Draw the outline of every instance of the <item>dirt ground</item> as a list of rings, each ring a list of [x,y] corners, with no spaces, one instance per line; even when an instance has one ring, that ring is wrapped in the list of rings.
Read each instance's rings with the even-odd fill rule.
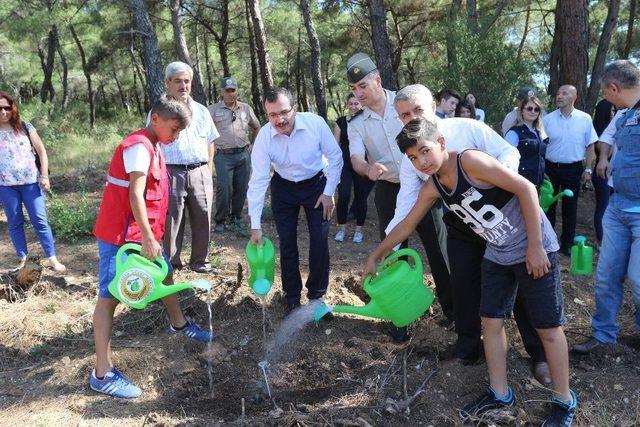
[[[486,388],[487,378],[484,362],[470,367],[443,359],[455,337],[453,331],[438,324],[443,320],[438,303],[410,328],[412,340],[402,345],[392,343],[383,322],[352,316],[337,315],[333,321],[310,324],[279,350],[269,369],[273,401],[267,397],[265,383],[257,364],[264,356],[261,306],[246,283],[247,266],[243,255],[247,237],[230,232],[212,234],[211,261],[220,271],[205,278],[213,282],[213,324],[217,338],[210,354],[204,345],[166,334],[168,323],[161,305],[155,304],[142,311],[118,307],[114,325],[113,353],[116,366],[144,390],[141,398],[129,401],[107,398],[88,389],[88,376],[93,364],[92,317],[96,291],[97,256],[95,243],[90,240],[58,244],[59,258],[70,268],[66,275],[58,276],[36,267],[37,258],[42,252],[31,230],[29,235],[33,286],[22,292],[9,268],[15,259],[8,237],[6,219],[0,216],[0,283],[15,290],[0,300],[0,425],[111,425],[124,426],[213,425],[356,426],[379,425],[457,425],[457,408]],[[571,384],[581,401],[575,425],[640,425],[640,339],[635,331],[631,298],[627,295],[619,317],[622,328],[619,344],[585,357],[570,357]],[[375,209],[369,210],[364,244],[331,242],[330,288],[326,299],[331,303],[362,304],[357,277],[364,260],[377,241]],[[509,376],[518,400],[514,410],[505,414],[504,424],[518,425],[539,424],[550,394],[531,377],[530,364],[513,323],[509,322]],[[569,259],[562,257],[562,273],[567,319],[566,331],[570,346],[585,339],[590,334],[590,318],[594,307],[592,278],[568,274]],[[283,319],[279,277],[265,301],[268,337],[272,337]],[[208,324],[206,293],[182,292],[181,297],[184,310],[202,325]],[[587,193],[580,201],[578,231],[593,241],[593,192]],[[301,213],[299,228],[302,272],[307,274],[306,226]],[[265,211],[265,235],[278,241],[268,207]],[[213,359],[213,398],[208,391],[207,356]],[[184,269],[176,274],[179,281],[203,277]],[[94,191],[100,191],[100,179],[90,180]],[[414,237],[411,245],[423,252]],[[189,257],[189,246],[183,250],[183,258]],[[433,287],[429,273],[424,281]]]

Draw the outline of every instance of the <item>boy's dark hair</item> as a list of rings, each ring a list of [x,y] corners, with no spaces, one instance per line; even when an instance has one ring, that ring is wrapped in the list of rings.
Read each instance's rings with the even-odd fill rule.
[[[435,123],[423,117],[416,117],[406,124],[396,138],[396,141],[400,150],[403,154],[406,153],[407,149],[417,144],[421,140],[436,141],[441,135]]]
[[[167,97],[164,93],[154,104],[151,110],[151,114],[156,113],[161,118],[165,120],[177,120],[180,125],[184,130],[190,123],[192,114],[190,109],[183,103]]]
[[[295,104],[295,100],[292,94],[288,89],[280,87],[274,87],[269,89],[265,92],[264,99],[264,103],[272,103],[276,102],[281,95],[287,98],[292,108]]]
[[[455,97],[459,101],[462,99],[460,94],[456,91],[452,89],[446,88],[441,89],[436,95],[436,99],[438,103],[439,102],[444,99],[445,100],[450,99],[448,98]]]

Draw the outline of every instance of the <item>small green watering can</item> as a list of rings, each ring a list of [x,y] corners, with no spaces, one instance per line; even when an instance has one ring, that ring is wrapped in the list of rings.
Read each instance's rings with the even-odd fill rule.
[[[571,265],[570,270],[571,274],[582,275],[591,275],[593,272],[593,248],[589,246],[585,245],[586,239],[584,236],[576,236],[574,240],[576,244],[571,249]]]
[[[390,254],[378,267],[378,272],[375,277],[369,276],[365,278],[364,287],[365,292],[371,297],[371,301],[364,306],[355,306],[339,305],[332,307],[325,305],[316,311],[315,316],[316,322],[330,311],[338,313],[348,313],[391,321],[397,327],[403,327],[417,320],[430,306],[434,299],[434,294],[423,282],[423,266],[418,254],[414,250],[406,248]],[[404,256],[412,258],[414,266],[410,266],[408,262],[397,259]]]
[[[251,273],[248,282],[252,289],[258,296],[262,298],[266,296],[270,289],[274,280],[275,262],[275,251],[273,243],[267,238],[263,238],[263,242],[262,246],[257,245],[249,241],[246,247],[246,257],[250,267]]]
[[[570,197],[574,196],[573,190],[566,189],[562,191],[555,195],[553,195],[553,186],[550,181],[545,179],[540,187],[539,194],[539,203],[544,212],[547,212],[550,206],[561,198],[565,196]]]
[[[137,309],[143,309],[151,302],[183,290],[191,288],[199,288],[205,290],[211,290],[210,282],[201,279],[191,282],[185,282],[167,286],[162,283],[168,272],[168,266],[165,260],[161,257],[151,261],[141,255],[141,245],[133,243],[125,243],[118,251],[116,255],[116,274],[108,287],[109,292],[121,302],[130,307]]]

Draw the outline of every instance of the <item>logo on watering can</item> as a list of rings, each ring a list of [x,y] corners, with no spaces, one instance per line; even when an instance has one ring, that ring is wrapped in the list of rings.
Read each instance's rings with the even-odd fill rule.
[[[136,303],[143,300],[152,293],[154,286],[153,280],[149,274],[142,270],[138,269],[129,269],[121,277],[118,283],[118,291],[125,303]]]

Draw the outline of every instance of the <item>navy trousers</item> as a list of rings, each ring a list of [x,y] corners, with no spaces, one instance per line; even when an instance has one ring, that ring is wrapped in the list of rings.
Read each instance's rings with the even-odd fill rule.
[[[309,239],[309,274],[306,282],[307,296],[310,300],[322,297],[327,291],[329,275],[329,255],[328,238],[330,221],[324,220],[322,206],[314,208],[318,198],[323,192],[326,182],[325,175],[321,172],[312,178],[296,183],[283,178],[275,172],[271,180],[271,195],[272,211],[280,241],[281,276],[285,298],[287,304],[296,304],[300,302],[302,287],[302,282],[299,265],[299,255],[297,238],[298,220],[300,208],[304,209],[308,225]]]

